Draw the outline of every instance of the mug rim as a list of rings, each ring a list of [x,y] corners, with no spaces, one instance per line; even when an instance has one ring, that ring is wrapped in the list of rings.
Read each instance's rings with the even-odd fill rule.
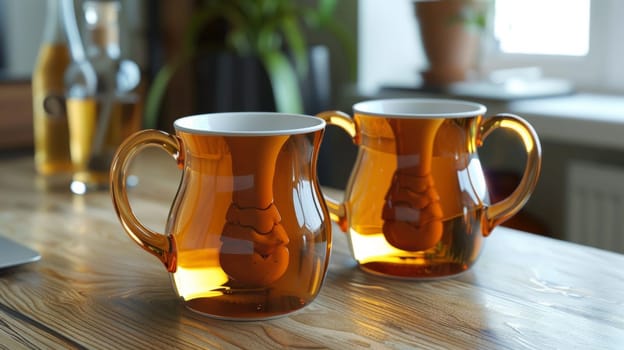
[[[325,128],[326,123],[323,119],[313,116],[301,114],[274,112],[225,112],[223,113],[205,113],[186,116],[177,119],[173,122],[175,131],[180,131],[191,134],[208,135],[235,136],[270,136],[304,134],[317,131]],[[227,126],[227,122],[232,126]]]
[[[458,118],[474,117],[485,114],[487,109],[484,105],[474,102],[455,99],[421,98],[392,98],[390,99],[378,99],[359,102],[353,105],[353,109],[354,113],[370,116],[377,116],[404,119]],[[408,109],[398,109],[383,108],[382,104],[390,104],[395,108],[399,105],[404,108],[409,107]],[[426,107],[431,109],[424,109]]]

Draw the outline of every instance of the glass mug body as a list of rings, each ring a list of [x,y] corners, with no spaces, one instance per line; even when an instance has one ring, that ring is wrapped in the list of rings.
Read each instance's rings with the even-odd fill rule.
[[[363,102],[355,105],[353,120],[343,113],[334,111],[324,112],[318,115],[330,123],[343,127],[353,138],[359,149],[346,191],[343,203],[328,202],[334,218],[348,235],[353,256],[363,270],[376,274],[409,279],[426,279],[453,276],[469,269],[476,261],[481,251],[485,237],[497,226],[521,209],[536,184],[541,162],[541,152],[537,136],[528,123],[513,115],[501,115],[485,118],[485,106],[461,101],[421,99],[395,99]],[[501,127],[516,131],[525,145],[528,159],[523,179],[514,193],[502,202],[490,203],[487,186],[477,151],[483,140],[493,130]]]
[[[173,284],[178,295],[190,309],[216,318],[249,320],[265,319],[287,314],[308,305],[319,292],[327,269],[331,236],[331,226],[316,175],[316,158],[324,130],[324,121],[314,117],[271,113],[224,113],[186,117],[175,121],[176,136],[152,130],[137,133],[124,143],[115,157],[111,174],[113,197],[118,214],[128,233],[149,252],[159,257],[171,273]],[[164,234],[142,231],[147,229],[138,225],[126,202],[123,182],[130,154],[145,146],[160,145],[177,159],[183,170],[180,186],[169,215]]]

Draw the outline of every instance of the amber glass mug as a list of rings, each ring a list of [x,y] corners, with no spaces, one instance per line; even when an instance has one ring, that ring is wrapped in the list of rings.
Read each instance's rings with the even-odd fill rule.
[[[220,113],[191,116],[174,121],[176,135],[154,130],[141,131],[128,138],[121,146],[114,157],[111,170],[111,191],[116,211],[125,230],[142,248],[159,258],[171,274],[176,291],[188,308],[217,318],[232,319],[264,319],[283,315],[304,307],[314,299],[319,291],[327,269],[331,237],[331,222],[316,177],[316,160],[325,125],[322,119],[310,116],[273,113]],[[153,231],[143,225],[132,212],[128,199],[125,185],[129,166],[136,153],[148,146],[160,147],[171,155],[183,170],[181,182],[169,215],[164,234]]]
[[[511,217],[523,207],[535,187],[541,167],[541,151],[539,139],[532,127],[519,117],[507,113],[485,118],[486,108],[480,104],[453,100],[431,99],[392,99],[361,102],[354,105],[354,117],[338,111],[324,112],[318,115],[330,124],[343,128],[360,148],[342,203],[328,199],[328,206],[332,217],[348,235],[353,255],[361,268],[368,272],[401,278],[422,279],[452,276],[469,269],[478,258],[484,239],[495,227]],[[490,203],[487,187],[477,150],[487,136],[496,129],[507,129],[518,135],[527,153],[527,161],[522,179],[513,193],[500,202]]]

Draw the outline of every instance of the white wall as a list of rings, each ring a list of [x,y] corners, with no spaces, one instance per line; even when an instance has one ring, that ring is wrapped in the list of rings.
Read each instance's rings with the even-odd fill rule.
[[[6,54],[7,64],[11,69],[11,74],[20,77],[30,77],[36,58],[39,45],[42,39],[43,28],[45,19],[46,4],[46,0],[2,0],[6,12],[4,18],[7,22],[5,26],[6,30],[5,37],[7,48]]]
[[[419,72],[425,68],[427,63],[420,42],[418,29],[412,0],[392,0],[388,1],[372,0],[360,0],[358,9],[359,13],[358,34],[358,58],[359,62],[358,81],[358,92],[362,94],[372,94],[382,85],[400,85],[413,86],[420,82]]]
[[[604,69],[602,77],[606,84],[606,88],[620,91],[624,91],[624,40],[623,36],[624,32],[624,21],[621,20],[624,18],[624,1],[620,0],[598,0],[605,2],[606,9],[604,13],[607,31],[604,38],[606,49],[604,56]],[[598,17],[596,20],[601,21]]]

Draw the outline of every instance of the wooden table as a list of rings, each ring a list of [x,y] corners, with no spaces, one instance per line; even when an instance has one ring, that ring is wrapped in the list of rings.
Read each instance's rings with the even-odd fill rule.
[[[0,348],[170,349],[243,348],[263,349],[290,348],[318,349],[383,348],[469,349],[508,348],[519,349],[624,348],[624,256],[499,227],[487,240],[484,252],[473,269],[456,278],[427,282],[409,282],[372,276],[358,269],[349,254],[345,235],[334,229],[334,248],[328,273],[321,294],[312,304],[295,314],[270,321],[246,322],[219,321],[201,316],[184,308],[175,296],[165,269],[155,258],[145,253],[125,235],[113,211],[109,194],[104,192],[75,197],[65,189],[45,190],[38,187],[31,156],[2,156],[0,160],[0,234],[25,244],[41,252],[43,258],[38,262],[0,272]],[[162,229],[180,175],[171,158],[155,149],[137,161],[136,171],[140,178],[140,185],[132,191],[132,202],[139,215],[150,227]]]

